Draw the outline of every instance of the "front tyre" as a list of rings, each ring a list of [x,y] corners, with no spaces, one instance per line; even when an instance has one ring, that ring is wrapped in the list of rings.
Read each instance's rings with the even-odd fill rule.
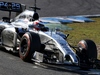
[[[79,51],[78,51],[75,53],[79,56],[80,60],[80,68],[87,69],[88,69],[92,66],[93,66],[94,61],[97,59],[97,51],[96,44],[91,40],[81,40],[78,44]]]
[[[35,33],[31,32],[26,32],[28,33],[25,33],[22,37],[20,44],[19,54],[21,59],[24,61],[30,61],[32,57],[32,56],[36,50],[37,51],[40,50],[40,44],[41,46],[39,35]]]

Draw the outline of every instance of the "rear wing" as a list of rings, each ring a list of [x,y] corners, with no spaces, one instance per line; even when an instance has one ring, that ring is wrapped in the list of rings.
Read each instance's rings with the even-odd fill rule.
[[[17,12],[22,12],[23,10],[23,5],[19,3],[12,2],[8,2],[0,1],[0,10],[4,11]]]

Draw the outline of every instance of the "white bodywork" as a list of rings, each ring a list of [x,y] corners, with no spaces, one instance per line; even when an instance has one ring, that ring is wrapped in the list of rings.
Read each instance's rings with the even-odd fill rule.
[[[13,42],[9,45],[9,43],[11,40],[8,40],[7,37],[6,37],[2,39],[2,43],[6,45],[14,47],[16,45],[17,41],[17,34],[15,30],[15,28],[18,28],[20,31],[20,29],[24,29],[28,31],[29,29],[30,31],[29,25],[34,23],[33,22],[32,20],[31,20],[34,13],[34,11],[26,10],[20,14],[16,17],[15,18],[13,21],[14,22],[8,23],[1,22],[0,25],[0,26],[4,26],[3,25],[7,28],[6,29],[5,28],[3,32],[4,34],[7,30],[8,31],[12,34],[13,34],[11,38],[8,38],[13,40]],[[78,61],[77,56],[70,47],[66,40],[61,36],[54,31],[53,32],[51,31],[47,31],[45,32],[41,31],[37,31],[31,30],[34,32],[40,34],[38,35],[42,35],[50,39],[50,40],[54,40],[53,41],[56,45],[56,47],[60,50],[63,55],[64,59],[63,58],[64,62],[62,63],[67,63],[74,64],[78,65]],[[67,54],[68,56],[69,54],[70,59],[71,57],[71,62],[67,62],[65,58]],[[43,42],[43,38],[41,42],[44,43],[47,41],[48,41],[48,39],[46,40],[45,38]],[[5,34],[2,35],[3,37],[7,35]],[[8,35],[9,36],[10,36],[9,32]],[[5,42],[6,41],[7,41],[9,42]]]

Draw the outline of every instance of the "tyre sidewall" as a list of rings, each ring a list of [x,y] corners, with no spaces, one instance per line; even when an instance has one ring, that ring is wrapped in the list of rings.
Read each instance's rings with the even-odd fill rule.
[[[24,39],[26,39],[28,44],[26,53],[23,55],[21,51],[22,50],[20,50],[19,51],[20,58],[23,60],[26,60],[27,57],[29,57],[29,55],[31,48],[30,49],[31,45],[31,38],[29,34],[27,33],[23,35],[21,40],[20,47],[20,48],[21,49],[21,44]]]

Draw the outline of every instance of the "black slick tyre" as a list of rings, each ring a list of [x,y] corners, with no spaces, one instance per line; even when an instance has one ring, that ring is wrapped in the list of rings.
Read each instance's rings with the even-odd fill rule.
[[[41,44],[40,40],[39,35],[35,33],[31,32],[26,32],[28,33],[25,33],[22,37],[20,44],[19,54],[21,59],[24,61],[30,61],[35,51],[41,50],[40,49]]]
[[[94,61],[97,59],[97,51],[96,44],[91,40],[81,40],[78,44],[79,51],[75,53],[79,56],[80,60],[80,67],[84,69],[89,69]]]

